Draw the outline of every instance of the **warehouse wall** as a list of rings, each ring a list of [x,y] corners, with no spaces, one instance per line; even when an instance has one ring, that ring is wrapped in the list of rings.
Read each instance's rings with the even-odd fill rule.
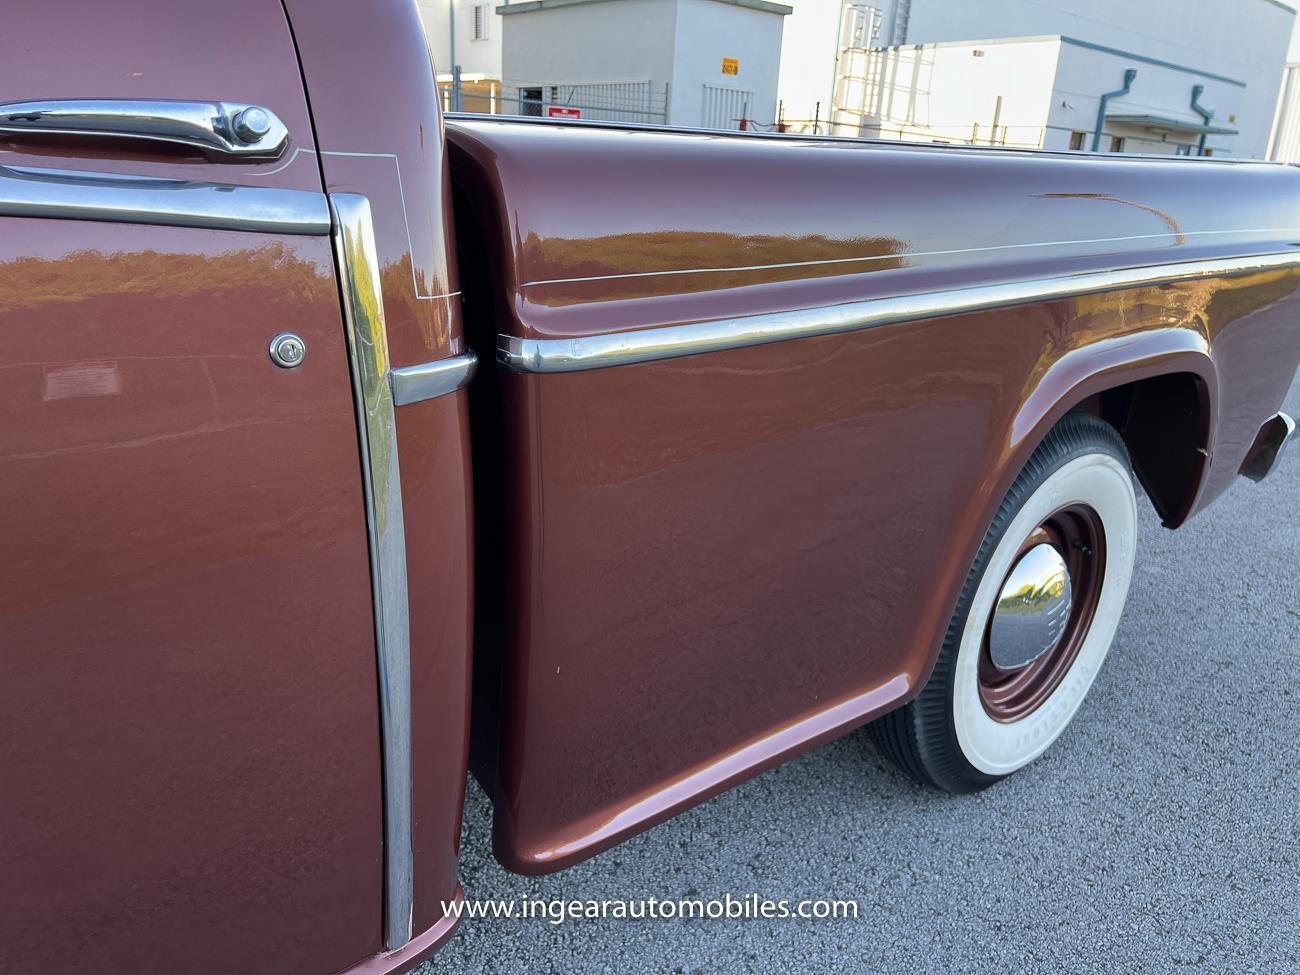
[[[668,88],[667,124],[691,127],[710,124],[735,128],[734,120],[743,114],[766,125],[775,121],[777,80],[784,15],[717,0],[620,0],[514,11],[503,16],[502,74],[507,87],[516,91],[521,84],[565,85],[646,81],[659,96]],[[739,63],[736,74],[723,72],[724,57]],[[712,120],[705,115],[710,103],[714,109]],[[663,118],[639,118],[643,121],[662,122]]]
[[[511,80],[553,83],[578,83],[632,81],[650,81],[660,86],[672,77],[678,0],[619,0],[508,13],[502,17],[503,49],[502,53],[503,75]]]
[[[1279,0],[1139,0],[1008,0],[912,0],[906,43],[1052,34],[1060,34],[1237,79],[1246,85],[1238,106],[1233,155],[1261,158],[1265,155],[1286,54],[1296,16],[1292,6]],[[1098,78],[1090,90],[1098,92],[1119,86]],[[1220,111],[1215,122],[1227,117]]]
[[[1276,0],[1057,0],[846,0],[873,5],[881,14],[880,46],[907,45],[1062,35],[1200,71],[1199,79],[1176,68],[1136,63],[1143,76],[1138,84],[1170,89],[1162,114],[1186,107],[1191,95],[1173,88],[1206,83],[1205,103],[1216,109],[1216,122],[1239,128],[1239,137],[1217,140],[1221,151],[1231,145],[1232,155],[1261,157],[1265,154],[1289,39],[1296,17],[1291,4]],[[795,12],[787,21],[779,91],[788,120],[812,119],[818,101],[823,132],[831,104],[841,0],[795,0]],[[1119,86],[1111,61],[1101,52],[1088,56],[1076,50],[1066,54],[1068,107],[1062,116],[1058,99],[1051,123],[1063,128],[1049,130],[1048,145],[1068,145],[1070,126],[1091,132],[1099,94]],[[1241,82],[1236,93],[1222,91],[1207,75],[1221,75]],[[1134,94],[1154,106],[1153,90]],[[895,33],[905,19],[906,31],[902,38]],[[1090,111],[1093,117],[1084,124],[1081,117]],[[899,15],[899,4],[906,6],[906,17]]]
[[[1216,155],[1263,157],[1264,147],[1256,130],[1247,143],[1243,105],[1249,89],[1219,78],[1135,60],[1130,56],[1063,43],[1045,148],[1066,148],[1071,130],[1088,133],[1088,146],[1096,124],[1100,94],[1121,88],[1126,67],[1139,70],[1129,95],[1113,99],[1107,107],[1110,114],[1143,114],[1174,117],[1199,126],[1201,119],[1190,106],[1193,85],[1204,85],[1201,104],[1215,113],[1212,124],[1241,128],[1242,136],[1207,136],[1206,147]],[[1177,143],[1196,144],[1197,137],[1185,132],[1155,133],[1113,124],[1105,127],[1102,148],[1107,149],[1110,135],[1123,136],[1126,152],[1175,152]]]
[[[1275,128],[1272,136],[1268,159],[1293,164],[1300,164],[1300,63],[1292,63],[1287,65],[1282,85]]]
[[[496,3],[477,4],[471,0],[456,0],[456,59],[465,75],[480,74],[492,77],[500,77],[502,52],[501,29],[501,17],[495,13]],[[450,53],[450,0],[416,0],[436,70],[441,74],[449,74],[452,69]],[[474,40],[475,6],[481,6],[487,34],[486,39]]]
[[[1056,37],[989,44],[904,46],[868,52],[862,56],[869,76],[887,79],[885,84],[867,86],[865,110],[860,119],[844,111],[836,116],[835,134],[876,136],[909,141],[968,142],[1038,148],[1044,139],[1061,43]],[[846,82],[840,100],[851,94]]]
[[[708,0],[681,0],[675,50],[676,71],[671,94],[670,124],[697,125],[710,123],[703,113],[705,84],[716,89],[732,89],[745,94],[733,99],[747,116],[762,125],[775,123],[780,56],[784,17],[767,12]],[[738,73],[734,75],[723,73],[722,58],[738,61]]]

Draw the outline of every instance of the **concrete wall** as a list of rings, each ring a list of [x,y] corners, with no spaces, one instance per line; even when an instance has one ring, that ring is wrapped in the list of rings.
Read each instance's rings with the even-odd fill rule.
[[[607,2],[525,10],[502,15],[502,74],[512,82],[563,83],[599,83],[647,80],[661,86],[672,77],[678,0],[615,0]]]
[[[1049,115],[1061,43],[1056,37],[989,44],[908,46],[868,52],[862,57],[868,80],[861,119],[855,113],[841,112],[836,116],[835,134],[858,134],[903,140],[1010,145],[1037,148],[1042,144]],[[841,89],[848,89],[851,83],[841,82]],[[841,91],[840,103],[849,91]]]
[[[1190,106],[1193,85],[1205,86],[1200,103],[1215,112],[1212,124],[1241,128],[1242,136],[1207,136],[1206,145],[1215,155],[1264,156],[1256,128],[1248,141],[1242,106],[1249,90],[1238,84],[1197,73],[1135,60],[1131,57],[1067,43],[1062,45],[1049,123],[1048,148],[1067,148],[1072,130],[1088,133],[1085,147],[1091,147],[1091,134],[1095,129],[1101,93],[1121,88],[1126,67],[1139,71],[1129,95],[1112,99],[1107,106],[1108,114],[1151,115],[1173,117],[1198,126],[1202,121]],[[1109,123],[1103,131],[1102,150],[1108,149],[1110,136],[1122,136],[1124,152],[1175,152],[1179,144],[1195,146],[1199,137],[1188,132],[1152,132],[1136,127]]]
[[[482,4],[488,35],[484,40],[474,40],[474,8],[476,4],[470,0],[456,0],[456,61],[460,64],[463,74],[500,78],[502,62],[502,42],[501,17],[495,12],[497,4],[493,3]],[[450,0],[416,0],[436,70],[440,75],[449,74],[452,69],[450,46]]]
[[[746,92],[742,102],[746,116],[764,127],[776,121],[777,92],[784,16],[710,0],[679,0],[679,7],[669,119],[671,124],[687,126],[705,124],[702,112],[705,85]],[[739,61],[737,75],[723,74],[722,69],[723,57]]]
[[[1241,135],[1232,141],[1234,156],[1264,157],[1287,50],[1295,21],[1294,5],[1276,0],[1086,0],[911,0],[906,42],[955,41],[975,38],[1060,34],[1237,79],[1247,85],[1234,112]],[[1120,86],[1100,77],[1085,89],[1097,93]],[[1207,89],[1205,103],[1217,108]],[[1227,117],[1221,109],[1215,121]]]
[[[1300,165],[1300,63],[1290,63],[1287,67],[1282,86],[1275,126],[1271,139],[1268,157],[1270,160]]]
[[[1190,85],[1205,83],[1204,104],[1216,109],[1215,121],[1241,130],[1236,138],[1211,137],[1209,144],[1237,156],[1262,157],[1266,151],[1286,52],[1296,18],[1291,4],[1276,0],[844,0],[868,3],[880,12],[879,46],[1062,35],[1190,69],[1200,75],[1146,62],[1129,62],[1141,72],[1131,102],[1143,104],[1156,114],[1190,113]],[[817,101],[822,103],[820,118],[827,116],[834,81],[841,0],[793,0],[795,11],[787,20],[778,94],[794,127],[810,129]],[[1120,87],[1124,70],[1114,57],[1077,48],[1062,54],[1063,97],[1055,102],[1046,141],[1049,146],[1069,145],[1070,131],[1092,131],[1099,94]],[[1207,75],[1220,75],[1243,83],[1229,89]],[[1138,149],[1138,132],[1123,132]]]
[[[822,133],[827,131],[825,125],[830,115],[841,0],[791,0],[795,12],[786,19],[780,62],[779,98],[783,103],[786,119],[796,131],[812,131],[814,119],[818,120]]]
[[[655,95],[655,109],[662,108],[665,90],[667,94],[666,118],[625,118],[694,127],[704,124],[705,85],[735,92],[733,111],[767,124],[774,122],[783,15],[716,0],[613,0],[536,8],[523,5],[502,17],[502,75],[509,90],[523,85],[562,86],[647,82]],[[723,74],[723,58],[739,61],[738,74]]]
[[[794,8],[793,14],[786,18],[780,63],[779,98],[783,103],[786,119],[793,131],[812,131],[816,119],[820,131],[825,134],[831,111],[841,14],[844,3],[865,3],[878,11],[880,27],[878,47],[893,44],[893,31],[899,0],[789,0]]]

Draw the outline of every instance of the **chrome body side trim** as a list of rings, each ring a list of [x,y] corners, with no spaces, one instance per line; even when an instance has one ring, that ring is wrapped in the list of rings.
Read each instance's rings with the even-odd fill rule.
[[[385,946],[389,951],[403,946],[412,936],[413,872],[409,614],[403,512],[393,396],[380,277],[380,267],[369,200],[362,195],[338,193],[328,197],[335,222],[334,239],[357,412],[369,538],[378,672],[383,778],[385,898]]]
[[[288,129],[274,113],[264,107],[242,103],[191,101],[164,99],[104,99],[94,98],[10,102],[0,104],[0,132],[29,137],[63,136],[123,139],[181,145],[200,150],[215,160],[275,159],[282,153],[289,139]]]
[[[243,186],[59,170],[48,170],[0,166],[0,216],[58,218],[300,235],[327,235],[330,231],[330,211],[324,194],[312,191]]]
[[[498,335],[498,362],[516,372],[561,373],[641,363],[811,337],[832,335],[916,320],[981,311],[1030,302],[1061,299],[1079,295],[1239,273],[1300,266],[1300,251],[1106,270],[955,289],[949,291],[889,297],[807,309],[565,339],[531,339]]]
[[[402,406],[435,398],[454,392],[466,386],[472,379],[477,367],[477,358],[471,350],[461,355],[408,367],[391,370],[392,393],[395,406]]]

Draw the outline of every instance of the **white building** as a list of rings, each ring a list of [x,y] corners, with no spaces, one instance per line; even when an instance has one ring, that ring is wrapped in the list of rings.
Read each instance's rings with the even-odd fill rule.
[[[1086,4],[1065,0],[797,0],[783,46],[780,97],[791,128],[827,130],[828,115],[840,134],[867,133],[893,138],[1090,148],[1095,140],[1102,150],[1196,152],[1262,157],[1266,154],[1282,70],[1296,11],[1281,0],[1091,0]],[[1124,92],[1128,71],[1137,72]],[[1101,126],[1097,119],[1108,92]]]
[[[417,0],[433,60],[440,77],[450,75],[454,66],[458,64],[463,75],[499,79],[501,75],[501,41],[500,18],[496,11],[497,3],[466,0]]]
[[[502,43],[502,110],[531,114],[722,128],[771,128],[776,122],[776,96],[783,24],[792,7],[766,0],[530,0],[500,6]]]
[[[1293,164],[1300,164],[1300,63],[1294,62],[1286,64],[1277,110],[1275,125],[1270,141],[1267,159]]]
[[[494,112],[498,110],[497,96],[501,88],[502,31],[496,3],[467,0],[417,0],[445,108],[476,112]],[[453,105],[453,79],[458,73],[460,80],[460,104]]]
[[[1270,160],[1300,165],[1300,28],[1293,33],[1282,82],[1268,156]]]

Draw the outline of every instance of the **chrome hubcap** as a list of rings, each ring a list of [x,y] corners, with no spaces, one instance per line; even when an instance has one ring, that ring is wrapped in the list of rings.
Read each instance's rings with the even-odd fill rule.
[[[1042,542],[1026,552],[1010,573],[997,600],[989,633],[989,652],[993,666],[1003,671],[1013,671],[1025,667],[1055,647],[1064,634],[1070,618],[1073,598],[1070,575],[1065,559],[1053,545]]]

